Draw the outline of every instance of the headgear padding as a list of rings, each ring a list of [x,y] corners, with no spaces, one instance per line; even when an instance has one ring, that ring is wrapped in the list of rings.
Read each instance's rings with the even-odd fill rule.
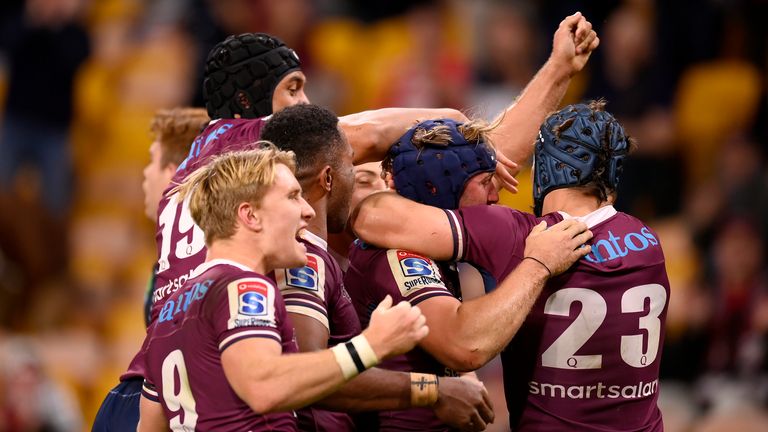
[[[203,93],[208,113],[211,119],[224,118],[234,118],[235,113],[244,118],[257,118],[272,115],[272,99],[275,87],[285,75],[300,68],[300,62],[296,53],[277,38],[263,33],[247,33],[236,36],[230,36],[224,41],[216,45],[209,53],[206,63]]]
[[[607,186],[615,190],[618,185],[624,159],[629,152],[629,140],[623,128],[610,113],[582,104],[577,104],[566,107],[548,117],[540,128],[539,137],[535,145],[534,173],[534,214],[541,216],[543,201],[547,193],[557,189],[584,185],[596,179],[602,179]]]
[[[476,174],[494,171],[496,166],[495,151],[480,139],[469,142],[458,129],[462,124],[449,119],[424,121],[411,128],[390,148],[389,155],[392,160],[392,172],[395,186],[399,194],[412,200],[440,208],[453,209],[458,208],[460,199],[468,180]],[[434,144],[430,143],[414,144],[414,136],[420,136],[425,133],[434,132],[438,127],[448,133],[449,138],[445,144]]]

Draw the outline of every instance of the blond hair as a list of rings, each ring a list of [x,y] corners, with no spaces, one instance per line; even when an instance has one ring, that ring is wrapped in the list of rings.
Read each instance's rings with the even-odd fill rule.
[[[450,128],[446,125],[439,125],[428,130],[424,128],[416,128],[411,142],[417,147],[421,147],[427,144],[448,146],[451,142]],[[489,147],[493,148],[487,134],[498,126],[497,122],[490,124],[484,120],[476,119],[463,124],[457,127],[457,131],[469,142],[476,141],[484,141]]]
[[[159,142],[162,150],[161,165],[164,167],[170,164],[180,165],[188,154],[190,146],[196,137],[210,121],[206,110],[201,108],[174,108],[172,109],[164,109],[157,111],[150,124],[150,132],[154,135],[154,139]]]
[[[495,148],[489,137],[489,133],[499,126],[503,117],[501,117],[490,123],[481,119],[472,120],[457,127],[457,130],[467,142],[474,142],[478,144],[482,142],[493,152],[495,152]],[[449,126],[445,125],[439,125],[429,129],[420,127],[415,130],[411,141],[413,145],[420,149],[426,145],[432,145],[447,146],[451,144],[452,140]],[[388,152],[381,164],[382,170],[381,177],[387,181],[388,175],[393,175],[394,171],[392,155]]]
[[[261,148],[227,153],[213,158],[209,163],[195,171],[180,184],[171,190],[169,194],[178,193],[178,201],[188,200],[188,204],[193,220],[205,232],[206,244],[210,245],[213,240],[230,238],[235,233],[237,207],[245,201],[259,207],[263,197],[275,181],[277,164],[287,165],[291,172],[295,172],[295,154],[290,151],[281,151],[268,141],[258,141]]]

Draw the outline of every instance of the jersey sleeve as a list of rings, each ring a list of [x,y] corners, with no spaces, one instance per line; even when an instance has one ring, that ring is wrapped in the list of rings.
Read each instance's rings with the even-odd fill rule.
[[[149,379],[145,379],[143,382],[141,393],[144,397],[154,402],[160,403],[160,401],[156,386],[149,381]]]
[[[516,257],[521,259],[524,252],[526,238],[535,224],[535,218],[531,215],[501,206],[480,205],[445,211],[451,225],[454,244],[454,255],[458,261],[466,261],[477,265],[489,272],[491,276],[497,280],[501,280],[509,268],[512,258]]]
[[[212,312],[213,331],[216,336],[219,351],[223,352],[226,348],[236,342],[246,338],[257,337],[271,339],[281,344],[282,340],[279,327],[285,319],[284,311],[277,307],[281,301],[279,293],[272,283],[263,278],[254,276],[241,278],[230,282],[224,286],[220,286],[212,293],[211,302],[207,305]]]
[[[277,285],[284,299],[287,312],[304,315],[315,319],[321,323],[325,328],[330,330],[328,314],[328,304],[326,300],[327,284],[326,271],[326,263],[318,254],[307,253],[307,266],[289,269],[277,269],[274,274]]]
[[[374,263],[373,274],[377,275],[377,282],[386,293],[392,296],[396,303],[405,300],[414,305],[433,297],[440,296],[448,296],[453,297],[443,281],[440,271],[435,262],[428,258],[405,250],[391,249],[386,251],[386,260],[381,257]]]

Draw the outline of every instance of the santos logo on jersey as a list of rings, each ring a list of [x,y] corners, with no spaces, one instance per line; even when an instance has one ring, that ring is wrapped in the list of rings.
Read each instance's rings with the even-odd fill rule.
[[[318,291],[318,277],[319,273],[318,258],[311,254],[307,254],[307,266],[296,268],[286,270],[286,285],[292,287],[314,291]]]
[[[631,232],[617,236],[609,230],[607,239],[593,239],[592,244],[592,251],[584,257],[588,261],[594,263],[601,263],[617,259],[628,255],[629,254],[643,251],[650,247],[658,247],[659,243],[656,237],[650,231],[647,227],[643,227],[639,233],[635,232]]]

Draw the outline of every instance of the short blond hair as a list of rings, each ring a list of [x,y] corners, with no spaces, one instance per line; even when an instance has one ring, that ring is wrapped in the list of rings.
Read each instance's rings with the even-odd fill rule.
[[[180,184],[171,190],[169,194],[178,193],[178,201],[188,200],[188,205],[193,219],[205,234],[206,244],[210,245],[213,240],[230,238],[235,233],[237,207],[244,202],[248,202],[259,208],[263,197],[275,181],[277,164],[284,164],[295,174],[295,154],[290,151],[281,151],[268,141],[259,141],[254,145],[261,148],[226,153],[213,158],[209,163],[195,171]]]

